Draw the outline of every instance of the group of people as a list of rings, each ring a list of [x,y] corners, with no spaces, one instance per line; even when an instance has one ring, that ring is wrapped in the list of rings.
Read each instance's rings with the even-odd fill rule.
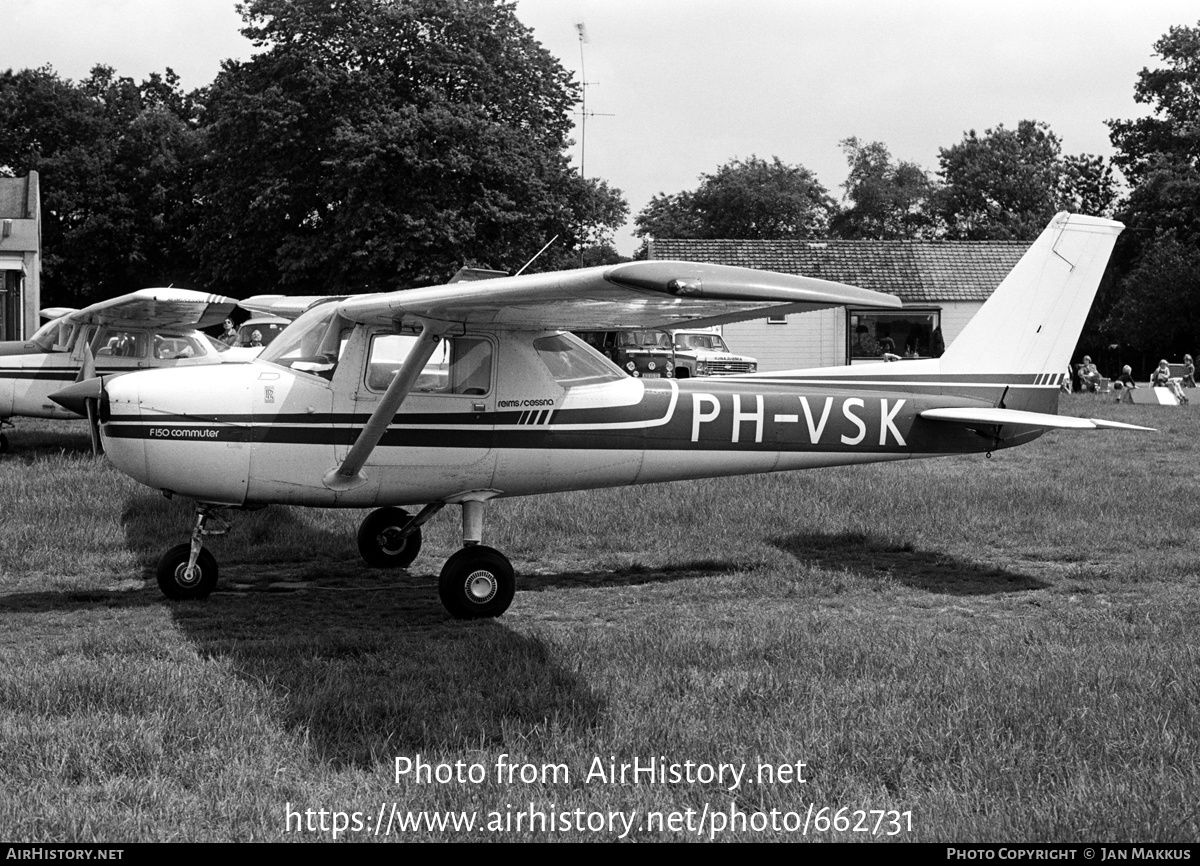
[[[226,318],[224,322],[223,331],[218,339],[230,347],[238,345],[239,333],[234,321],[230,318]],[[256,329],[251,332],[249,346],[252,347],[263,347],[261,330]]]
[[[1173,375],[1168,361],[1164,358],[1150,376],[1150,387],[1164,387],[1170,389],[1181,404],[1189,402],[1182,389],[1196,387],[1194,363],[1191,354],[1185,354],[1182,375],[1178,376]],[[1103,378],[1089,356],[1085,355],[1076,370],[1080,391],[1099,391]],[[1132,368],[1128,365],[1124,365],[1119,376],[1113,380],[1113,389],[1119,392],[1136,389],[1137,385],[1132,376]],[[1123,396],[1119,393],[1118,400]]]

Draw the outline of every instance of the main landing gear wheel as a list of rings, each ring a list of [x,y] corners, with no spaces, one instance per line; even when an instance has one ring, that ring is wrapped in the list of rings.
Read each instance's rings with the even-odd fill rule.
[[[504,613],[512,602],[515,592],[515,578],[512,565],[504,555],[492,548],[480,545],[472,545],[459,550],[448,559],[442,569],[439,581],[439,594],[443,604],[452,616],[461,619],[496,617]]]
[[[166,597],[175,600],[192,600],[206,597],[212,592],[218,582],[218,568],[215,558],[206,549],[201,549],[190,578],[186,572],[191,551],[191,542],[185,542],[170,548],[160,559],[157,569],[157,579],[161,590]]]
[[[372,512],[361,524],[357,538],[360,554],[369,565],[380,568],[403,568],[409,566],[419,554],[422,542],[419,525],[406,536],[402,536],[401,531],[413,520],[403,508],[385,507]]]

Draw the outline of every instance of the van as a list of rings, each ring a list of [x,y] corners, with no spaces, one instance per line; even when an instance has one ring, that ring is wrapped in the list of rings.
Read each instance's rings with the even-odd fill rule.
[[[675,355],[670,334],[664,330],[624,330],[578,331],[574,333],[634,378],[673,378],[675,374]]]

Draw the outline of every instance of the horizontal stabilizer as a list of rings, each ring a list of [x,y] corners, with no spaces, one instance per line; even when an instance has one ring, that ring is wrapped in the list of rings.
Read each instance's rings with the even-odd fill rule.
[[[1150,428],[1102,419],[1092,419],[999,408],[964,408],[929,409],[921,412],[920,417],[927,420],[956,423],[1016,426],[1052,429],[1116,429],[1154,432],[1154,428]]]

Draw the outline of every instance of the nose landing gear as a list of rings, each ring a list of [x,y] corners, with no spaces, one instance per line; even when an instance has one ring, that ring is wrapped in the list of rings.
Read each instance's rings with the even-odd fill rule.
[[[156,570],[157,581],[161,590],[166,597],[173,600],[190,600],[204,598],[212,592],[218,581],[218,568],[215,558],[202,545],[202,537],[224,535],[230,526],[217,518],[218,526],[212,529],[205,528],[216,507],[202,503],[197,505],[195,523],[190,541],[172,547],[161,557]]]

